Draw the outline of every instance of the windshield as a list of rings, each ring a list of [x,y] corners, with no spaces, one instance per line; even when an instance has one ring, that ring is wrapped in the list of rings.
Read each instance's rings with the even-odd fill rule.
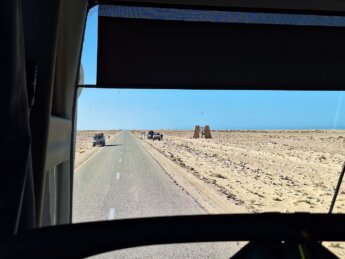
[[[327,213],[345,160],[345,119],[344,91],[253,91],[185,90],[145,90],[81,88],[77,106],[77,135],[74,182],[73,221],[80,222],[158,216],[204,214],[280,212],[285,213],[298,212]],[[153,258],[174,257],[228,258],[242,247],[243,243],[228,242],[221,243],[169,245],[130,249],[104,255],[110,258]],[[97,8],[90,12],[86,31],[82,61],[85,72],[85,84],[94,84],[96,80],[97,20]],[[345,189],[341,188],[334,209],[334,213],[345,213]],[[327,247],[341,257],[345,257],[345,246],[341,243],[326,243]],[[104,133],[105,144],[93,146],[92,139],[101,139],[102,135],[95,135],[95,131]]]
[[[214,213],[303,212],[328,212],[345,156],[345,107],[343,103],[343,92],[227,91],[139,90],[117,90],[83,89],[78,104],[78,124],[74,189],[74,222],[141,217]],[[92,147],[88,135],[95,129],[106,134],[106,147]],[[342,187],[334,209],[334,213],[344,213],[345,205],[344,189]],[[150,137],[147,128],[157,128],[153,135],[157,140]]]

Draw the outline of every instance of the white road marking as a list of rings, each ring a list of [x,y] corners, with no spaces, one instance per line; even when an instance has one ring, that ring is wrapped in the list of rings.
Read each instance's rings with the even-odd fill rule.
[[[122,161],[121,157],[119,160],[120,164]]]
[[[109,220],[113,220],[115,217],[115,208],[111,208],[109,212],[108,220],[109,218]]]
[[[120,177],[120,172],[117,172],[116,177],[116,179],[119,179]]]

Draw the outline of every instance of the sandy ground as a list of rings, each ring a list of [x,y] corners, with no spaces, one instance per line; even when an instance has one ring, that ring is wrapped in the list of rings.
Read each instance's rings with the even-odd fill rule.
[[[164,141],[143,140],[148,144],[159,151],[172,161],[189,172],[193,176],[205,182],[208,186],[213,185],[223,195],[240,207],[245,207],[248,212],[265,212],[269,211],[290,212],[328,212],[334,190],[345,158],[345,131],[212,131],[213,139],[192,139],[193,131],[163,131]],[[345,189],[343,185],[338,197],[334,213],[345,213]],[[345,245],[341,243],[327,243],[326,245],[340,257],[345,259]],[[139,138],[140,132],[134,132]]]
[[[92,143],[94,134],[99,132],[103,132],[105,136],[106,140],[106,143],[118,133],[118,131],[110,130],[106,130],[108,131],[77,131],[76,141],[75,164],[75,169],[77,169],[94,154],[102,147],[92,147]]]
[[[143,139],[143,144],[158,162],[161,155],[173,162],[177,167],[172,166],[167,163],[160,165],[168,172],[176,172],[170,176],[182,184],[185,182],[186,191],[196,198],[199,194],[199,201],[205,200],[203,204],[212,213],[222,213],[231,211],[242,212],[265,212],[269,211],[290,212],[328,212],[334,190],[345,158],[345,131],[212,131],[213,139],[192,139],[193,131],[161,131],[164,135],[163,141],[155,141]],[[92,148],[92,138],[96,131],[78,131],[77,136],[75,169],[98,151],[101,147]],[[345,187],[343,186],[340,191],[334,211],[336,213],[345,213]],[[323,243],[341,258],[345,258],[345,245],[341,243]],[[116,135],[117,131],[103,131],[108,140]],[[132,131],[136,136],[141,137],[139,131]],[[206,204],[212,200],[219,204]],[[211,199],[206,199],[205,195],[212,195]],[[224,201],[230,202],[225,208]],[[216,195],[222,196],[223,200]]]

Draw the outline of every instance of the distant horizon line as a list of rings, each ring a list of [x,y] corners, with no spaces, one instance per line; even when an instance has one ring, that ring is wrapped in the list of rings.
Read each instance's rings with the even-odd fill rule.
[[[345,131],[345,128],[343,129],[323,128],[317,129],[302,129],[296,128],[294,129],[209,129],[212,131]],[[194,131],[194,129],[157,129],[159,128],[154,129],[150,128],[151,129],[77,129],[77,131],[108,131],[112,130],[117,131],[147,131],[151,130],[164,131]]]

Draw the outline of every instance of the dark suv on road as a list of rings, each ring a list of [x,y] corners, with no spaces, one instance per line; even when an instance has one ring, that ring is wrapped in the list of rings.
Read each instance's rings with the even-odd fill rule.
[[[95,145],[100,146],[105,146],[105,138],[103,133],[98,133],[94,135],[93,140],[93,147],[97,146]]]

